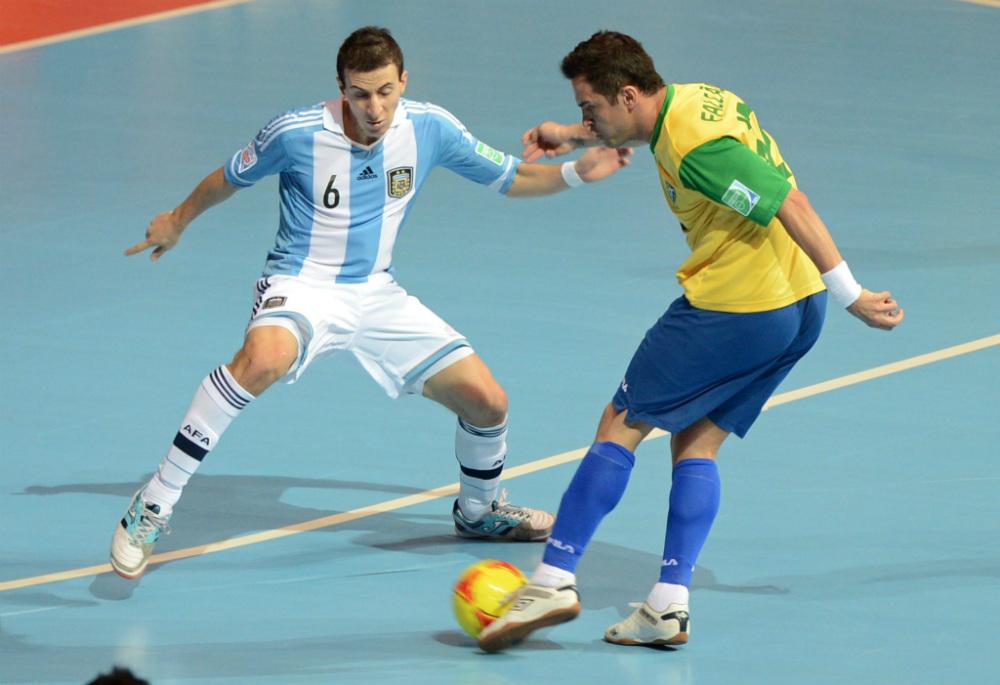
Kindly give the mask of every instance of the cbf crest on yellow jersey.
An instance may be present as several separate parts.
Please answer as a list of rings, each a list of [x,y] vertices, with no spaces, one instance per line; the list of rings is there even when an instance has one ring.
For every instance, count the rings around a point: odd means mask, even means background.
[[[816,267],[785,231],[776,214],[795,181],[775,142],[759,124],[754,111],[734,93],[703,83],[671,84],[650,144],[656,161],[665,198],[681,224],[692,253],[676,272],[690,304],[703,309],[731,312],[757,312],[781,308],[824,289]]]

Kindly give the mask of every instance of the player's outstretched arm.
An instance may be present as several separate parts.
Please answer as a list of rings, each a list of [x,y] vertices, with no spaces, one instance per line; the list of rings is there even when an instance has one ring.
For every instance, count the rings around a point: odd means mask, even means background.
[[[630,163],[633,150],[629,148],[602,148],[590,149],[574,162],[568,162],[563,165],[549,164],[522,163],[518,166],[514,181],[507,192],[507,197],[532,197],[552,194],[580,184],[598,181],[611,175]]]
[[[547,120],[523,133],[522,140],[524,147],[521,157],[527,162],[533,162],[544,156],[551,158],[566,154],[580,147],[599,145],[599,139],[588,129],[580,123],[574,124],[561,124]]]
[[[178,242],[182,233],[193,220],[207,209],[227,199],[239,189],[225,179],[223,168],[221,167],[204,178],[185,200],[173,210],[156,215],[150,223],[146,231],[144,240],[126,249],[123,255],[130,256],[146,250],[152,247],[151,261],[155,262]]]
[[[895,328],[904,319],[904,312],[888,291],[870,292],[855,281],[823,221],[814,210],[805,194],[793,188],[786,197],[776,214],[792,238],[814,262],[822,275],[832,300],[871,327],[887,330]]]

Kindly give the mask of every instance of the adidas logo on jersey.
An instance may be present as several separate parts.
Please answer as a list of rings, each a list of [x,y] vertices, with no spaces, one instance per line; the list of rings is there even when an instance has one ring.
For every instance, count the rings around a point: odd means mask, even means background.
[[[377,179],[378,175],[374,172],[370,166],[366,166],[358,175],[355,180],[368,180]]]

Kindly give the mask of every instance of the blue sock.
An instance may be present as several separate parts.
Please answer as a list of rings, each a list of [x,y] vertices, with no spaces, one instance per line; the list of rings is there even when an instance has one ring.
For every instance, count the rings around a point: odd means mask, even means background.
[[[660,582],[690,586],[691,578],[698,555],[707,538],[720,504],[720,481],[718,469],[714,459],[687,459],[680,462],[674,467],[669,502],[669,510]]]
[[[578,562],[601,520],[618,504],[626,488],[635,458],[632,452],[614,442],[595,442],[583,459],[561,500],[553,531],[546,545],[543,562],[574,573]]]

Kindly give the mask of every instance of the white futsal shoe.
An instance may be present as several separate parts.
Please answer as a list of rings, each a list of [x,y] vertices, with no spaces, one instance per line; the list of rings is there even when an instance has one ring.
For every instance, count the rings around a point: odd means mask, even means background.
[[[623,621],[607,627],[604,638],[607,642],[623,645],[681,645],[687,643],[690,631],[689,605],[685,604],[671,603],[664,612],[654,611],[646,601]]]
[[[484,628],[478,639],[478,645],[484,652],[496,652],[516,644],[538,629],[570,621],[578,616],[581,610],[579,595],[574,585],[568,585],[558,588],[551,588],[529,583],[515,591],[508,601],[509,609],[501,616]]]

